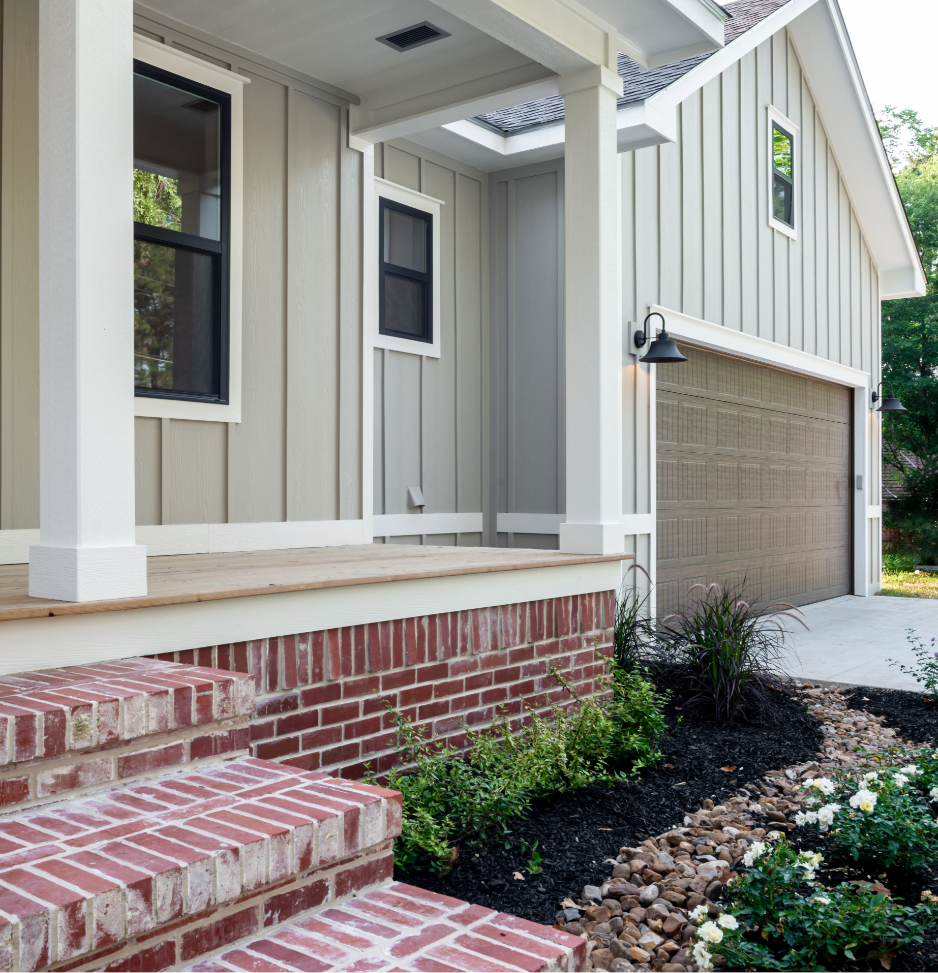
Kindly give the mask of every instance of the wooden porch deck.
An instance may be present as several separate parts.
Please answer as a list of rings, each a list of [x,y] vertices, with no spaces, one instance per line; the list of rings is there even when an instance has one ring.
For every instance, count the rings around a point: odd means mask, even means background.
[[[174,555],[148,558],[148,595],[141,597],[80,603],[70,603],[28,597],[28,565],[0,565],[0,621],[67,615],[78,615],[237,598],[268,594],[389,582],[553,567],[630,559],[632,554],[598,555],[578,555],[539,550],[401,545],[358,545],[335,547],[209,554]]]

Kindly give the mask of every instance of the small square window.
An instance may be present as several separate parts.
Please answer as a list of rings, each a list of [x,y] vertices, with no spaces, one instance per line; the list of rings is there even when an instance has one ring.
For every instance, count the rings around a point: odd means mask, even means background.
[[[137,60],[134,64],[134,382],[136,395],[219,403],[228,402],[228,331],[230,176],[230,95]]]
[[[772,169],[772,214],[774,218],[790,227],[794,227],[794,164],[793,137],[776,123],[772,123],[772,146],[773,150]]]
[[[379,215],[380,276],[379,293],[379,334],[428,343],[433,343],[432,310],[433,306],[432,283],[432,215],[381,196]]]

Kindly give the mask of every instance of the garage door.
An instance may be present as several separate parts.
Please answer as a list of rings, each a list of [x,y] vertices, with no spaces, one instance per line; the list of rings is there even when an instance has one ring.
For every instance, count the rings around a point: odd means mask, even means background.
[[[745,577],[749,596],[801,605],[851,592],[850,512],[851,389],[777,369],[684,346],[688,363],[657,367],[657,593],[659,612],[671,610],[683,602],[690,587],[698,583],[739,584]]]

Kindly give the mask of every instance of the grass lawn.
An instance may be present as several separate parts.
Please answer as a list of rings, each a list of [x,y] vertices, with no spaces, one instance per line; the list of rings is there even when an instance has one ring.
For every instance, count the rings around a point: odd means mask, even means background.
[[[921,573],[917,574],[911,571],[884,571],[882,577],[882,595],[905,597],[928,598],[938,598],[938,574]]]

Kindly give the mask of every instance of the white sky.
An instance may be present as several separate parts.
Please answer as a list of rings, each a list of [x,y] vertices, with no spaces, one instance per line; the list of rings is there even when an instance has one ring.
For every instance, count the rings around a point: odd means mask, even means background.
[[[936,40],[938,36],[938,0],[839,0],[871,102],[878,112],[886,103],[898,108],[915,108],[925,123],[934,126],[938,125],[938,84],[936,80]]]

